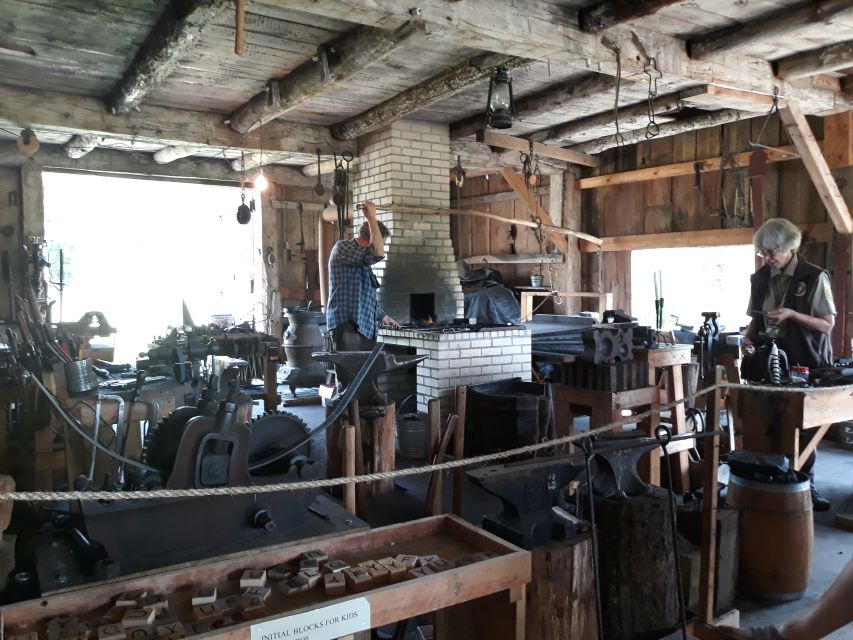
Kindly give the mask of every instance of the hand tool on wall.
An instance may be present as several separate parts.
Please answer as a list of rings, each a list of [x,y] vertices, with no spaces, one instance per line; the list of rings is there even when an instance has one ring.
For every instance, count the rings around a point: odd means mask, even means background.
[[[317,171],[318,169],[317,183],[314,188],[314,192],[319,196],[321,196],[326,192],[326,188],[322,183],[322,178],[321,163],[320,150],[318,147],[317,152]]]
[[[335,167],[333,177],[333,201],[337,209],[337,217],[338,223],[339,239],[343,239],[344,235],[345,214],[347,197],[347,182],[345,169],[343,167],[343,158],[339,159],[335,153],[334,158]]]

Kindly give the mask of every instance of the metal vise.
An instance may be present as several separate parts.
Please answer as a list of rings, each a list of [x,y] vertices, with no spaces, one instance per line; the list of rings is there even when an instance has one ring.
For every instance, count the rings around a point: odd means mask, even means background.
[[[387,395],[379,391],[377,384],[379,376],[413,367],[426,359],[429,355],[409,356],[399,356],[388,353],[382,353],[371,368],[366,379],[359,389],[356,397],[360,405],[384,406],[389,403]],[[334,363],[340,386],[339,392],[341,396],[369,357],[371,352],[367,351],[325,351],[311,353],[315,360]]]
[[[591,329],[586,329],[581,333],[584,345],[583,359],[594,364],[610,364],[630,360],[633,350],[633,324],[612,324],[610,325],[594,325]]]
[[[483,528],[516,545],[528,549],[555,540],[570,540],[582,531],[582,524],[564,512],[560,517],[551,508],[564,505],[563,491],[584,469],[583,465],[573,464],[571,456],[561,456],[493,466],[466,472],[468,478],[478,486],[499,498],[503,505],[503,512],[483,517]]]

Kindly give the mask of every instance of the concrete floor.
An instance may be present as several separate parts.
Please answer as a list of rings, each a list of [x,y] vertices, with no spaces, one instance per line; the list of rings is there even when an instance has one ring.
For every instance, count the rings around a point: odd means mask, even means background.
[[[735,605],[741,610],[742,626],[760,626],[778,623],[809,607],[832,582],[853,555],[853,532],[837,528],[833,523],[836,508],[853,492],[853,452],[846,451],[826,441],[820,445],[815,469],[817,485],[823,495],[833,501],[833,509],[824,513],[815,513],[814,550],[810,583],[805,597],[799,601],[777,605],[739,600]],[[425,478],[420,477],[406,477],[397,482],[399,490],[381,499],[381,509],[369,509],[374,513],[381,512],[385,517],[370,517],[371,526],[376,526],[422,517]],[[479,523],[483,514],[498,511],[500,502],[466,482],[465,495],[472,491],[481,493],[475,500],[463,500],[464,508],[463,515],[469,521]],[[318,405],[284,408],[304,419],[311,428],[319,424],[324,420],[325,409]],[[853,624],[828,636],[832,640],[853,640]],[[318,440],[313,451],[325,451],[325,443]],[[449,509],[449,496],[445,494],[445,508]],[[446,490],[450,484],[449,477],[444,484]]]

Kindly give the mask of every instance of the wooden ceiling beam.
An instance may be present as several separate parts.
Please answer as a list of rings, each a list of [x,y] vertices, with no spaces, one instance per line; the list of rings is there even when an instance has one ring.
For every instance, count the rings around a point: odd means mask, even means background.
[[[102,140],[101,136],[90,134],[74,135],[65,146],[66,155],[70,158],[74,159],[78,159],[83,157],[99,146]]]
[[[482,130],[477,132],[476,137],[477,142],[483,143],[489,146],[503,148],[525,153],[532,149],[533,153],[540,156],[589,167],[598,167],[601,163],[600,159],[586,154],[560,147],[537,143],[521,138],[498,133],[491,130]]]
[[[179,159],[195,155],[199,152],[199,147],[191,145],[176,145],[172,146],[168,146],[156,151],[152,155],[152,159],[159,164],[167,164]]]
[[[333,136],[341,140],[349,140],[377,129],[448,97],[489,76],[493,68],[504,65],[512,69],[527,64],[531,60],[494,53],[486,53],[467,59],[460,64],[400,93],[386,101],[354,117],[332,126],[331,131]]]
[[[853,66],[853,40],[848,40],[817,49],[799,53],[774,61],[777,77],[787,80],[794,80],[839,70]]]
[[[853,19],[853,4],[848,0],[808,0],[795,6],[778,11],[766,13],[747,22],[711,32],[688,42],[688,49],[690,57],[709,60],[722,53],[731,51],[761,41],[780,41],[792,33],[811,24],[822,23],[830,23],[834,20]]]
[[[229,161],[233,170],[239,172],[252,169],[263,166],[284,162],[297,162],[292,153],[265,152],[263,153],[252,153],[246,154],[241,158],[236,158]]]
[[[14,141],[0,141],[0,166],[19,166],[25,164],[46,169],[69,169],[108,174],[116,174],[155,178],[167,178],[191,181],[212,181],[237,184],[240,178],[227,163],[215,159],[205,158],[180,159],[167,164],[158,164],[149,154],[135,154],[124,151],[100,147],[80,159],[70,159],[61,145],[43,144],[32,158],[25,157],[18,150]],[[271,182],[302,188],[310,188],[316,185],[316,178],[304,177],[298,169],[275,164],[264,173]]]
[[[468,176],[481,175],[496,173],[501,169],[507,167],[517,171],[522,170],[518,151],[511,151],[495,152],[488,145],[470,140],[456,140],[451,142],[451,163],[454,167],[458,156],[465,171]],[[569,167],[566,163],[548,158],[541,158],[540,163],[541,172],[545,175],[563,173]]]
[[[500,171],[501,175],[513,190],[517,193],[533,214],[537,215],[543,225],[553,226],[554,224],[549,214],[539,205],[538,198],[531,193],[526,183],[524,176],[509,168],[505,168]],[[548,234],[551,238],[555,246],[564,253],[567,253],[569,249],[569,241],[566,236],[550,230]]]
[[[580,78],[550,86],[540,91],[515,99],[513,118],[521,120],[536,117],[567,106],[581,100],[600,100],[601,96],[614,90],[615,79],[607,75],[592,73]],[[489,120],[484,112],[452,123],[450,129],[451,139],[464,138],[486,128]]]
[[[528,137],[532,140],[546,144],[558,143],[566,145],[599,138],[613,133],[615,129],[613,111],[611,109],[594,115],[553,126],[536,132]],[[708,91],[708,86],[702,86],[655,98],[653,103],[656,119],[659,124],[671,121],[672,117],[663,114],[674,113],[680,111],[686,99],[702,94]],[[648,103],[643,102],[623,107],[618,110],[618,118],[620,130],[626,131],[644,128],[648,123]]]
[[[657,135],[647,137],[645,129],[639,129],[621,134],[621,143],[627,145],[635,144],[646,140],[667,137],[690,131],[717,126],[756,116],[760,114],[742,112],[737,110],[730,109],[714,112],[710,112],[691,117],[662,124],[657,129]],[[598,139],[589,141],[572,146],[570,150],[576,151],[587,154],[596,154],[620,145],[620,141],[615,134]]]
[[[172,0],[162,13],[107,102],[107,107],[115,114],[125,114],[137,107],[144,96],[161,83],[170,75],[188,49],[199,36],[206,25],[231,4],[230,0]]]
[[[780,117],[792,141],[799,152],[806,168],[838,233],[853,234],[853,218],[842,195],[808,123],[798,106],[789,102],[786,108],[779,110]]]
[[[344,34],[333,42],[321,46],[315,59],[306,61],[283,78],[270,80],[265,89],[232,113],[229,118],[231,128],[240,133],[246,133],[282,115],[318,94],[331,90],[372,64],[393,54],[418,32],[412,24],[406,23],[395,31],[362,26]]]
[[[114,115],[105,110],[101,101],[92,98],[0,85],[0,125],[11,129],[28,127],[72,135],[90,134],[127,141],[129,146],[138,143],[152,144],[158,147],[191,145],[211,151],[243,148],[250,152],[293,152],[295,162],[307,163],[316,158],[316,151],[318,147],[328,154],[354,150],[354,144],[336,141],[326,127],[277,121],[264,128],[262,148],[259,136],[241,136],[223,123],[219,114],[151,106],[146,106],[145,114]]]
[[[622,79],[633,81],[644,79],[643,68],[650,55],[654,56],[663,75],[661,87],[670,92],[698,84],[711,84],[769,95],[777,88],[782,97],[796,100],[807,112],[819,114],[849,108],[853,99],[841,93],[839,83],[819,86],[805,86],[776,79],[770,62],[736,54],[721,54],[698,61],[688,56],[683,39],[636,25],[617,25],[607,30],[605,37],[580,31],[574,11],[558,4],[539,0],[466,0],[462,3],[443,0],[418,0],[419,17],[428,33],[428,40],[465,47],[475,45],[478,49],[546,61],[553,67],[592,71],[610,76],[616,76],[616,57],[613,49],[620,49]],[[377,27],[403,23],[410,19],[411,2],[407,0],[388,0],[366,3],[361,0],[264,0],[269,3],[306,13]],[[820,4],[829,6],[829,0],[823,0]]]
[[[682,1],[683,0],[607,0],[596,5],[580,10],[578,16],[580,27],[582,31],[590,33],[598,33],[619,24],[632,21],[652,14],[661,9]]]

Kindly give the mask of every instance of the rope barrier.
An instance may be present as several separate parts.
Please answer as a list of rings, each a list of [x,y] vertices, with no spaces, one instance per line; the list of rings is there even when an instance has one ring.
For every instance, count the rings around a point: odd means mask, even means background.
[[[198,489],[168,489],[144,491],[116,491],[16,492],[0,493],[0,501],[25,501],[34,502],[64,500],[96,501],[157,499],[247,495],[323,488],[410,476],[502,460],[576,442],[597,435],[613,431],[628,424],[633,424],[653,415],[693,400],[719,389],[745,389],[762,393],[802,392],[802,389],[755,385],[722,383],[707,387],[689,396],[587,431],[508,450],[435,464],[375,473],[358,476],[236,487],[222,487]],[[812,388],[808,391],[824,391],[848,389],[853,397],[853,385],[831,387]]]

